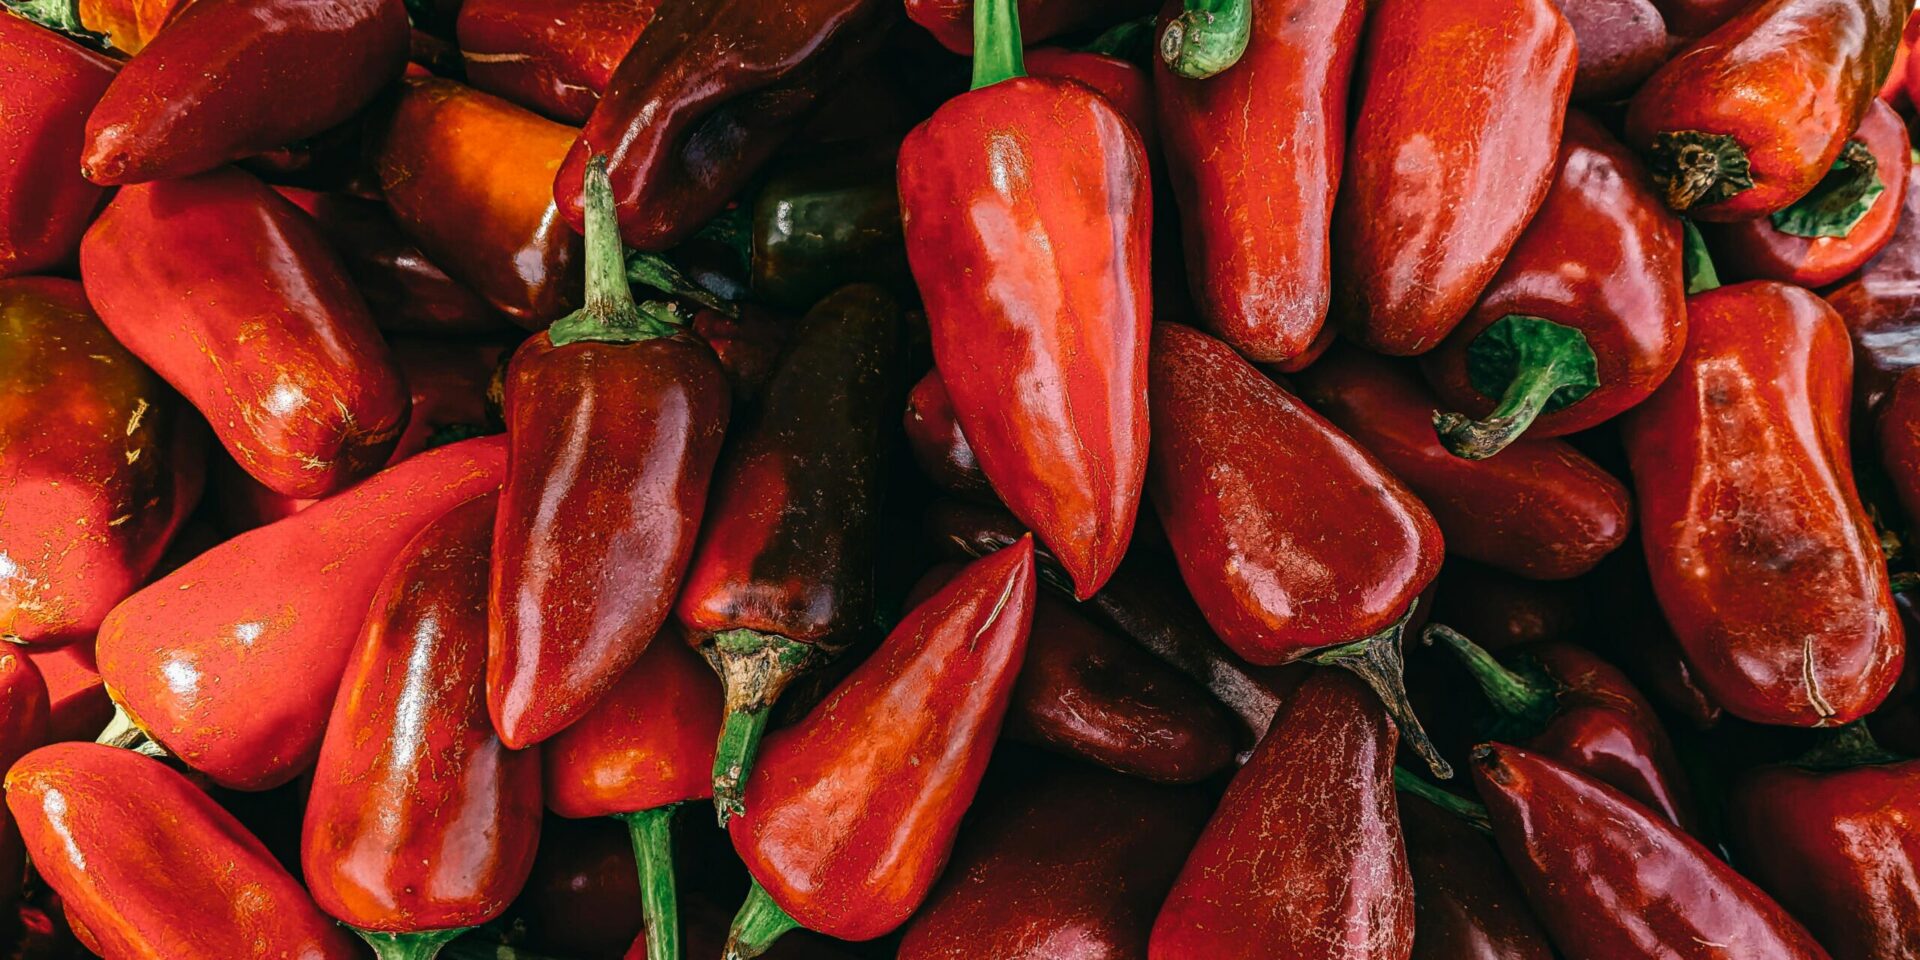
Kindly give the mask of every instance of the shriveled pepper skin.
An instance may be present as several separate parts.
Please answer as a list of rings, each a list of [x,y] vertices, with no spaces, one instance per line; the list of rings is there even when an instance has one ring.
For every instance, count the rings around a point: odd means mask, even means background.
[[[104,198],[103,190],[80,175],[78,148],[86,115],[114,77],[117,63],[9,11],[0,13],[0,114],[8,119],[0,127],[0,278],[52,269],[71,262],[91,218]]]
[[[298,497],[322,497],[360,480],[384,465],[408,417],[408,396],[390,352],[341,263],[303,212],[249,174],[230,168],[189,178],[123,187],[87,233],[81,252],[81,271],[88,298],[114,336],[183,394],[206,417],[220,441],[247,472],[281,494]]]
[[[1066,567],[1081,599],[1100,589],[1129,544],[1145,471],[1148,433],[1146,367],[1151,305],[1148,255],[1151,213],[1144,147],[1132,126],[1105,97],[1076,82],[1019,77],[983,87],[950,100],[910,134],[900,150],[899,179],[910,266],[926,306],[936,360],[960,424],[996,493]]]
[[[1153,67],[1159,122],[1170,178],[1179,206],[1189,282],[1203,325],[1254,361],[1283,362],[1306,354],[1327,319],[1332,282],[1329,234],[1346,145],[1347,96],[1367,5],[1359,0],[1263,0],[1254,16],[1251,39],[1239,62],[1222,74],[1203,80],[1179,78],[1162,62]],[[1180,13],[1180,0],[1168,0],[1167,17]]]
[[[1645,550],[1659,604],[1706,691],[1732,714],[1757,722],[1800,726],[1835,725],[1859,718],[1883,701],[1901,670],[1903,641],[1878,538],[1854,487],[1848,452],[1851,355],[1842,321],[1822,300],[1800,288],[1764,281],[1723,287],[1689,298],[1690,340],[1677,372],[1625,423],[1624,435],[1635,478]]]
[[[1551,184],[1576,57],[1573,29],[1549,0],[1383,0],[1370,15],[1356,82],[1357,106],[1332,228],[1334,261],[1342,267],[1335,278],[1334,316],[1346,336],[1378,352],[1407,356],[1431,350],[1466,316],[1541,203]]]
[[[444,270],[525,328],[539,330],[574,306],[582,255],[579,241],[561,220],[551,194],[551,178],[578,132],[500,99],[442,78],[410,79],[376,140],[375,164],[384,198],[404,231]]]
[[[304,889],[241,824],[183,776],[157,761],[128,750],[90,743],[60,743],[38,749],[13,765],[6,778],[6,802],[20,826],[36,869],[59,894],[67,915],[86,931],[83,939],[114,960],[177,960],[184,957],[271,958],[278,960],[351,960],[362,955],[351,936],[316,908]]]
[[[1765,957],[1769,960],[1827,960],[1828,955],[1795,919],[1699,843],[1656,814],[1612,788],[1536,754],[1500,743],[1476,747],[1472,766],[1475,784],[1491,815],[1494,834],[1506,860],[1555,944],[1571,960],[1607,960],[1653,956],[1690,960],[1728,960]]]
[[[301,862],[306,882],[323,911],[360,930],[406,933],[468,927],[496,918],[519,892],[531,869],[541,821],[540,753],[507,750],[496,737],[486,711],[483,683],[487,648],[487,576],[497,493],[489,492],[455,507],[414,537],[388,567],[340,687],[315,772],[305,814]]]
[[[1920,189],[1909,189],[1890,242],[1855,275],[1823,296],[1842,315],[1854,344],[1854,393],[1859,410],[1876,411],[1881,407],[1903,370],[1920,364]]]
[[[80,284],[64,279],[20,277],[0,281],[0,559],[0,636],[20,644],[61,644],[88,639],[115,605],[143,584],[199,497],[203,482],[206,433],[197,416],[164,382],[116,341],[91,310]]]
[[[189,176],[320,133],[350,118],[404,71],[408,48],[408,16],[402,0],[341,0],[319,5],[299,0],[200,0],[181,11],[117,76],[88,118],[81,164],[86,177],[100,184],[126,184]]]
[[[1491,842],[1463,820],[1417,797],[1401,796],[1399,810],[1414,891],[1415,932],[1410,960],[1552,960],[1554,954],[1545,934],[1528,907],[1519,888]]]
[[[1414,899],[1392,781],[1396,729],[1360,680],[1335,671],[1318,671],[1299,687],[1247,764],[1239,771],[1188,858],[1154,923],[1148,956],[1156,960],[1271,958],[1284,945],[1286,957],[1303,960],[1406,960],[1414,939]]]
[[[619,63],[652,18],[658,0],[468,0],[459,7],[457,35],[467,81],[475,87],[507,99],[563,123],[578,125],[588,118]]]
[[[583,229],[582,182],[589,157],[608,155],[622,234],[628,246],[657,251],[678,245],[723,208],[786,139],[798,130],[822,95],[871,52],[896,18],[892,4],[869,0],[716,0],[706,3],[665,3],[617,68],[554,182],[554,195],[566,220],[577,230]]]
[[[1294,379],[1301,397],[1376,457],[1432,511],[1450,553],[1531,578],[1553,580],[1570,578],[1587,572],[1625,540],[1631,524],[1631,503],[1626,486],[1564,441],[1522,438],[1492,458],[1470,462],[1442,447],[1431,424],[1436,402],[1412,369],[1399,362],[1339,346]]]
[[[87,29],[105,35],[112,48],[131,56],[139,53],[178,12],[190,4],[193,0],[77,0],[77,16]]]
[[[498,486],[505,472],[505,441],[489,437],[464,441],[421,454],[286,520],[239,535],[196,558],[122,603],[103,623],[98,642],[99,665],[111,695],[140,727],[172,753],[219,784],[239,789],[266,789],[286,782],[309,767],[318,753],[333,700],[387,563],[424,527],[453,506]]]
[[[1018,15],[1023,39],[1028,43],[1036,43],[1079,28],[1113,22],[1150,12],[1156,4],[1149,0],[1045,0],[1019,0]],[[967,0],[905,0],[907,17],[930,33],[951,52],[965,55],[973,52],[973,5]]]
[[[1650,167],[1667,192],[1668,205],[1696,219],[1718,222],[1750,219],[1780,210],[1806,195],[1827,172],[1867,112],[1892,62],[1910,5],[1909,0],[1764,0],[1753,4],[1666,62],[1632,97],[1626,119],[1627,144],[1652,155]],[[1684,175],[1689,141],[1699,141],[1699,134],[1728,139],[1703,142],[1721,158],[1717,166],[1706,160],[1693,176]],[[1745,179],[1729,178],[1729,165],[1746,165]],[[1663,134],[1676,138],[1672,143],[1655,143]]]
[[[746,811],[728,822],[733,844],[756,881],[790,917],[809,929],[847,940],[869,940],[896,929],[920,906],[946,863],[963,815],[974,797],[1007,707],[1028,636],[1036,587],[1032,540],[1024,540],[975,562],[900,622],[879,649],[801,722],[768,735],[746,793]]]

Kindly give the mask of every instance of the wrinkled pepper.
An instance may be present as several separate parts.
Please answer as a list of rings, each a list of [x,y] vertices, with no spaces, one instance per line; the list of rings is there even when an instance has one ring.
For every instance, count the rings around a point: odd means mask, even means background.
[[[0,278],[54,269],[72,262],[82,236],[106,193],[79,173],[79,145],[86,115],[113,79],[119,66],[114,61],[15,14],[0,9],[0,111],[8,120],[0,129]]]
[[[1544,931],[1532,915],[1519,888],[1488,837],[1455,815],[1417,797],[1401,796],[1398,806],[1414,892],[1415,924],[1411,960],[1552,960],[1554,954]]]
[[[617,67],[654,15],[658,0],[465,0],[460,7],[455,27],[466,80],[476,88],[504,98],[560,122],[577,126],[588,118]]]

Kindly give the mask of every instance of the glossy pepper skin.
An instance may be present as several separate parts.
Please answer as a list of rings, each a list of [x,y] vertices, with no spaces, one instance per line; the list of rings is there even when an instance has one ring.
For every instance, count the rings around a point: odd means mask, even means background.
[[[1911,3],[1905,0],[1764,0],[1753,4],[1669,60],[1634,94],[1625,120],[1628,145],[1649,155],[1649,166],[1670,207],[1697,219],[1718,222],[1745,220],[1775,212],[1802,198],[1824,177],[1863,118],[1892,62]]]
[[[1890,242],[1849,280],[1825,292],[1824,298],[1842,315],[1854,344],[1854,394],[1860,411],[1878,411],[1904,369],[1920,364],[1920,190],[1909,189]]]
[[[1028,636],[1036,587],[1032,540],[1027,539],[976,561],[902,620],[875,653],[800,722],[769,735],[747,790],[745,812],[729,821],[729,835],[756,883],[729,937],[728,957],[757,957],[774,937],[798,925],[847,940],[870,940],[897,928],[921,905],[948,859],[960,822],[979,784],[1009,702]]]
[[[1432,511],[1450,554],[1474,560],[1526,577],[1551,581],[1583,575],[1626,540],[1633,509],[1626,486],[1564,441],[1525,439],[1487,460],[1469,461],[1443,448],[1431,425],[1436,402],[1414,371],[1400,362],[1339,346],[1293,380],[1301,397],[1376,457]]]
[[[1920,515],[1920,464],[1920,369],[1908,369],[1901,373],[1887,396],[1874,426],[1880,459],[1902,509],[1909,518]]]
[[[114,709],[98,671],[91,641],[80,641],[51,649],[27,649],[26,654],[33,662],[46,688],[50,711],[50,731],[47,742],[89,739],[98,735],[112,718]]]
[[[1838,725],[1868,713],[1884,699],[1901,670],[1903,640],[1877,535],[1858,498],[1848,457],[1851,356],[1843,324],[1830,306],[1799,287],[1753,281],[1702,293],[1688,299],[1691,333],[1686,355],[1675,373],[1625,424],[1624,436],[1635,477],[1646,556],[1661,608],[1708,694],[1735,715],[1757,722],[1799,726]]]
[[[0,652],[0,768],[11,768],[23,755],[52,741],[53,733],[49,688],[33,659],[23,650]],[[0,812],[0,876],[8,879],[0,889],[0,908],[11,909],[20,896],[20,884],[16,881],[26,873],[26,852],[18,825],[10,813]]]
[[[819,148],[778,168],[754,199],[751,217],[751,286],[754,299],[785,310],[804,311],[837,288],[852,282],[872,282],[898,294],[913,291],[903,242],[899,195],[894,171],[897,140],[870,140]]]
[[[1697,842],[1653,812],[1610,787],[1536,754],[1500,743],[1476,747],[1472,763],[1475,785],[1487,807],[1501,852],[1555,943],[1572,960],[1651,956],[1690,958],[1766,957],[1770,960],[1827,960],[1827,954],[1786,911]]]
[[[450,939],[453,932],[496,918],[519,891],[531,869],[541,818],[540,753],[507,750],[493,732],[484,700],[489,553],[497,494],[490,492],[453,508],[414,537],[388,567],[336,697],[305,813],[301,862],[305,879],[321,909],[369,936],[383,957],[420,956],[398,952],[402,943]]]
[[[301,210],[252,176],[231,168],[189,178],[123,187],[87,233],[81,249],[81,271],[89,299],[113,335],[198,407],[226,448],[249,473],[280,494],[314,498],[340,490],[382,467],[407,419],[408,397],[392,357],[346,270]]]
[[[98,100],[119,69],[115,62],[11,12],[0,13],[0,112],[8,118],[0,133],[0,278],[53,269],[71,262],[91,218],[103,200],[104,191],[80,175],[78,147],[86,113]]]
[[[937,369],[930,370],[910,391],[903,419],[903,427],[911,454],[923,474],[937,486],[949,493],[984,502],[995,502],[993,491],[958,423],[951,399]]]
[[[79,283],[55,278],[21,277],[0,280],[0,555],[6,558],[0,578],[0,636],[15,643],[53,645],[89,639],[113,607],[143,584],[197,501],[202,490],[206,431],[190,408],[164,382],[116,341],[93,313]]]
[[[588,118],[619,63],[651,20],[658,3],[653,0],[468,0],[460,5],[456,27],[466,80],[477,88],[504,98],[555,120],[577,126]]]
[[[1091,49],[1079,50],[1060,47],[1034,47],[1023,52],[1025,68],[1035,77],[1072,80],[1086,85],[1105,97],[1132,123],[1141,137],[1152,166],[1159,155],[1159,132],[1156,122],[1154,87],[1150,74],[1139,65],[1120,56]]]
[[[258,790],[284,784],[311,765],[319,750],[334,697],[387,564],[422,529],[453,506],[498,486],[505,472],[505,440],[493,437],[464,441],[421,454],[286,520],[244,533],[206,552],[123,602],[105,621],[98,639],[99,666],[111,695],[136,724],[173,754],[225,787]]]
[[[1356,81],[1357,106],[1333,223],[1333,260],[1342,266],[1335,278],[1334,315],[1346,336],[1377,352],[1408,356],[1432,349],[1464,318],[1526,226],[1550,187],[1576,60],[1574,31],[1550,0],[1383,0],[1371,14]]]
[[[1488,838],[1458,817],[1416,797],[1401,796],[1399,810],[1414,892],[1415,930],[1410,960],[1552,960],[1554,954],[1545,934],[1527,906],[1522,893]]]
[[[90,743],[62,743],[40,748],[13,765],[6,777],[7,806],[19,823],[36,869],[58,893],[68,916],[87,931],[82,938],[107,956],[129,960],[172,960],[183,957],[281,957],[308,960],[348,960],[362,956],[350,936],[316,908],[304,889],[238,821],[181,775],[157,761],[131,751]]]
[[[1283,362],[1306,354],[1326,321],[1332,282],[1329,233],[1346,145],[1347,95],[1367,6],[1358,0],[1283,0],[1260,4],[1246,51],[1232,70],[1204,80],[1179,78],[1162,61],[1153,68],[1159,123],[1169,174],[1180,209],[1189,282],[1203,325],[1256,362]],[[1164,17],[1180,11],[1180,0],[1170,0]]]
[[[798,130],[823,94],[870,53],[895,18],[890,5],[876,0],[781,0],[771,6],[763,0],[719,0],[709,3],[663,5],[617,68],[554,182],[554,195],[566,220],[577,230],[584,228],[583,179],[590,156],[608,155],[623,239],[630,247],[658,251],[678,245],[723,208],[786,139]]]
[[[375,139],[374,163],[384,198],[402,228],[437,265],[521,325],[538,331],[580,302],[572,293],[580,271],[581,243],[561,220],[550,191],[551,178],[578,133],[501,99],[441,78],[409,79]]]
[[[1282,943],[1300,960],[1403,960],[1411,949],[1414,931],[1414,898],[1400,829],[1392,771],[1396,730],[1359,680],[1324,670],[1307,679],[1284,708],[1253,757],[1235,777],[1181,871],[1155,921],[1148,956],[1154,960],[1269,958]]]
[[[1018,15],[1026,42],[1036,43],[1079,28],[1139,16],[1152,10],[1155,5],[1151,0],[1124,0],[1120,4],[1107,0],[1019,0]],[[927,31],[948,50],[964,56],[973,53],[973,5],[966,0],[905,0],[907,17]]]
[[[318,6],[298,0],[200,0],[181,11],[115,78],[87,120],[81,164],[84,174],[97,184],[114,185],[189,176],[317,134],[351,118],[404,70],[408,47],[408,18],[402,0],[345,0]]]

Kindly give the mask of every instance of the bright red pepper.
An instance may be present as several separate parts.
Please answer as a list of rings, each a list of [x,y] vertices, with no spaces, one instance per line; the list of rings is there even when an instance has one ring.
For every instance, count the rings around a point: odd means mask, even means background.
[[[458,43],[467,81],[477,88],[502,97],[564,123],[578,125],[588,118],[615,70],[654,15],[658,0],[467,0],[460,7],[457,23]]]
[[[76,14],[86,29],[105,35],[112,48],[130,56],[138,54],[178,12],[194,0],[77,0]]]
[[[424,453],[286,520],[240,535],[201,555],[120,604],[102,625],[98,643],[99,665],[109,691],[134,724],[176,756],[223,786],[264,790],[288,781],[311,765],[320,748],[329,711],[385,566],[416,534],[453,506],[498,486],[505,472],[505,441],[492,437],[469,440]]]
[[[49,690],[33,660],[23,650],[0,652],[0,769],[10,768],[25,754],[52,741],[53,737]],[[11,814],[0,810],[0,878],[7,878],[0,886],[0,910],[11,910],[20,894],[18,879],[26,872],[26,853],[20,831]]]
[[[52,269],[71,262],[89,222],[105,196],[103,190],[80,175],[78,147],[86,114],[113,80],[118,64],[10,11],[0,11],[0,111],[8,120],[0,129],[0,278]]]
[[[1113,572],[1130,540],[1145,470],[1148,432],[1146,374],[1150,303],[1148,256],[1151,212],[1144,147],[1132,126],[1107,99],[1077,82],[1024,77],[1010,0],[981,3],[980,18],[997,32],[975,60],[975,89],[949,101],[910,134],[900,150],[899,181],[910,264],[927,308],[935,359],[971,447],[1002,501],[1040,538],[1071,575],[1079,597],[1091,596]]]
[[[1410,960],[1552,960],[1554,954],[1543,930],[1528,908],[1520,890],[1487,837],[1456,816],[1421,798],[1402,796],[1398,805],[1414,892],[1415,930]]]
[[[1559,0],[1558,5],[1575,32],[1578,50],[1578,63],[1571,95],[1574,101],[1614,101],[1631,94],[1633,90],[1666,60],[1674,45],[1655,0]]]
[[[944,491],[971,499],[993,502],[993,491],[958,423],[952,403],[938,370],[929,370],[909,394],[903,425],[910,451],[923,474]]]
[[[1549,191],[1576,59],[1574,31],[1550,0],[1383,0],[1371,13],[1357,73],[1355,120],[1333,224],[1333,258],[1343,269],[1336,275],[1334,315],[1345,335],[1378,352],[1411,356],[1432,349],[1466,316]]]
[[[1824,295],[1844,319],[1854,343],[1854,394],[1860,411],[1878,411],[1903,370],[1920,364],[1920,189],[1908,190],[1890,242],[1853,277]]]
[[[1107,98],[1122,115],[1129,120],[1140,135],[1150,161],[1159,155],[1153,84],[1149,74],[1135,63],[1110,53],[1054,47],[1039,47],[1023,51],[1024,66],[1032,77],[1071,80],[1086,85]]]
[[[1866,714],[1884,699],[1901,670],[1903,640],[1877,535],[1858,498],[1848,457],[1851,355],[1842,320],[1824,301],[1800,288],[1769,282],[1753,282],[1706,291],[1688,299],[1690,334],[1686,355],[1672,377],[1625,422],[1624,434],[1635,477],[1645,549],[1660,606],[1706,691],[1731,713],[1756,722],[1803,726],[1843,724]]]
[[[46,686],[50,707],[50,733],[46,742],[92,739],[99,734],[112,718],[114,709],[98,670],[91,640],[83,640],[52,649],[28,649],[27,654],[34,663]]]
[[[188,179],[139,184],[122,189],[88,232],[80,253],[87,296],[115,337],[176,388],[204,414],[224,446],[251,475],[281,494],[316,498],[340,490],[384,465],[406,421],[408,397],[392,357],[347,273],[307,216],[248,173],[226,169]]]
[[[1156,6],[1152,0],[1040,0],[1019,0],[1018,15],[1027,43],[1035,43],[1082,28],[1145,14]],[[929,32],[948,50],[963,55],[973,54],[974,14],[971,0],[905,0],[907,17]]]
[[[178,960],[185,957],[282,957],[306,960],[348,960],[362,956],[349,935],[316,908],[304,889],[242,825],[184,777],[159,762],[131,751],[90,743],[63,743],[40,748],[13,765],[6,777],[6,804],[18,821],[36,869],[59,894],[83,941],[114,960]]]
[[[1009,702],[1027,641],[1036,591],[1032,540],[1027,539],[976,561],[945,587],[906,616],[876,651],[800,723],[769,735],[746,794],[746,811],[729,822],[729,833],[756,882],[729,935],[728,955],[742,960],[760,955],[780,934],[801,926],[843,939],[867,941],[897,928],[921,905],[949,856],[959,824],[978,787]]]
[[[127,184],[189,176],[317,134],[352,117],[404,71],[408,47],[408,18],[402,0],[338,0],[319,9],[301,0],[200,0],[182,10],[114,79],[87,120],[81,169],[88,178],[99,184]]]

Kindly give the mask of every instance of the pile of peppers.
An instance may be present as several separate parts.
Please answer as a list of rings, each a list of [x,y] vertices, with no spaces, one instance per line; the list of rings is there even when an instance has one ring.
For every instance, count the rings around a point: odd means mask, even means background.
[[[0,960],[1750,960],[1920,960],[1920,669],[1904,642],[1920,625],[1920,189],[1920,59],[1908,0],[0,0]]]

